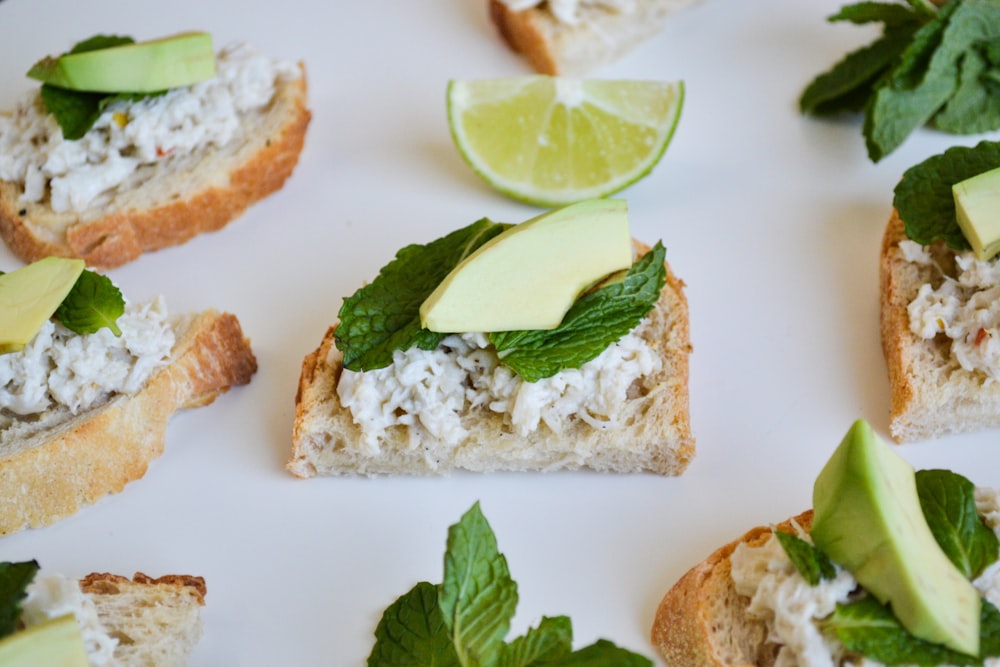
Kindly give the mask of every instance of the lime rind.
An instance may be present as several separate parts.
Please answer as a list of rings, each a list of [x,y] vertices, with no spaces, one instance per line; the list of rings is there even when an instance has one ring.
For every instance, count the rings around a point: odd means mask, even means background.
[[[447,90],[448,119],[451,136],[462,158],[479,177],[496,190],[512,198],[535,205],[553,207],[585,199],[610,196],[649,175],[661,159],[673,137],[681,115],[685,93],[684,81],[669,82],[584,80],[579,82],[539,75],[482,81],[450,81]],[[617,137],[631,138],[622,149]]]

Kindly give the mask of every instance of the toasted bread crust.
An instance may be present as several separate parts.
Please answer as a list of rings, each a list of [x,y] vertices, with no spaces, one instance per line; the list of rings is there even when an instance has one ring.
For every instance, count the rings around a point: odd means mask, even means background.
[[[746,614],[750,600],[737,594],[731,578],[731,555],[738,545],[759,546],[768,540],[773,532],[773,528],[761,526],[752,529],[739,538],[721,547],[685,574],[666,594],[658,607],[651,630],[651,640],[671,667],[769,667],[774,664],[778,647],[767,643],[766,625]],[[807,530],[811,527],[812,514],[810,510],[777,525],[776,529],[791,530],[795,524]]]
[[[636,45],[659,31],[666,16],[693,3],[698,0],[645,0],[636,4],[632,13],[620,12],[597,4],[578,7],[580,19],[575,25],[567,25],[557,20],[544,3],[536,7],[515,11],[499,0],[488,0],[488,13],[500,35],[510,48],[524,55],[533,68],[541,74],[583,76],[600,66],[619,58]]]
[[[79,582],[82,591],[89,595],[116,595],[121,593],[122,589],[135,585],[171,589],[185,592],[183,594],[192,596],[199,606],[204,606],[207,593],[206,583],[204,577],[181,574],[170,574],[155,578],[149,576],[141,572],[136,572],[132,578],[110,573],[90,573]]]
[[[683,285],[667,264],[667,281],[659,301],[638,331],[655,350],[662,363],[661,371],[638,381],[637,396],[628,404],[629,413],[620,429],[599,430],[577,420],[560,435],[543,426],[526,436],[519,436],[503,424],[503,416],[481,407],[460,416],[468,434],[455,448],[435,453],[436,459],[430,462],[422,448],[409,447],[405,427],[394,427],[382,438],[378,454],[365,453],[355,444],[361,440],[361,428],[354,422],[350,411],[341,404],[336,389],[342,370],[342,356],[334,342],[335,325],[328,329],[319,347],[305,357],[296,396],[296,410],[292,438],[292,453],[286,467],[298,477],[350,474],[442,474],[458,469],[485,472],[504,470],[546,470],[587,468],[615,472],[634,472],[646,470],[668,476],[682,473],[696,453],[690,423],[688,385],[690,345],[688,308]],[[649,246],[638,244],[640,254],[646,252]]]
[[[150,462],[162,453],[168,421],[177,410],[208,404],[232,386],[248,383],[258,365],[235,315],[206,311],[190,318],[181,327],[170,363],[155,372],[143,389],[133,396],[117,396],[108,403],[74,417],[47,432],[29,438],[6,451],[0,451],[0,534],[50,524],[109,494],[121,491],[127,483],[143,476]]]
[[[930,340],[923,339],[910,330],[908,307],[923,284],[939,284],[944,279],[936,266],[919,265],[906,261],[898,249],[898,243],[906,238],[904,224],[894,210],[883,236],[880,263],[880,329],[891,394],[890,433],[895,441],[901,443],[929,439],[944,435],[1000,427],[1000,383],[988,383],[984,373],[963,369],[951,353],[951,341],[942,335]],[[928,247],[933,258],[947,271],[954,262],[955,252],[939,242]]]
[[[302,149],[311,114],[306,105],[307,87],[304,66],[302,76],[279,87],[268,114],[275,114],[273,132],[264,137],[254,137],[249,143],[258,145],[251,155],[240,153],[236,163],[225,165],[226,175],[207,170],[197,173],[194,166],[187,167],[175,177],[183,195],[173,192],[159,193],[124,207],[117,206],[106,209],[89,209],[80,213],[54,214],[45,203],[25,204],[19,202],[19,186],[0,180],[0,235],[18,258],[30,262],[48,256],[79,257],[96,269],[109,269],[132,261],[144,253],[186,242],[196,235],[220,229],[257,201],[280,189],[295,167]],[[138,189],[162,187],[154,175],[152,181],[140,185]]]

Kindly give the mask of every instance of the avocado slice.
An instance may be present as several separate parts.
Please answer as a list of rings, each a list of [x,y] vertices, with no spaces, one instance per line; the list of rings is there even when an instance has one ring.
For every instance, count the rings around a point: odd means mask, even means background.
[[[35,336],[47,320],[52,316],[69,293],[84,270],[85,264],[84,260],[53,257],[48,257],[6,274],[0,275],[0,353],[14,352],[23,349]]]
[[[549,330],[558,327],[566,313],[583,291],[610,275],[632,265],[632,245],[625,201],[618,199],[587,200],[551,211],[509,228],[486,243],[457,265],[420,306],[421,325],[434,332],[495,332],[515,330]]]
[[[29,77],[53,86],[78,91],[109,93],[151,93],[177,87],[190,85],[215,76],[215,56],[211,36],[204,32],[187,32],[152,40],[66,54],[56,57],[48,57],[35,64],[28,72]]]
[[[1000,168],[996,168],[957,183],[952,186],[958,224],[979,260],[986,261],[1000,253]]]
[[[812,532],[813,542],[834,561],[847,569],[868,592],[884,604],[888,604],[901,624],[916,637],[943,645],[969,655],[978,656],[980,637],[980,595],[947,557],[935,540],[921,510],[913,468],[884,442],[864,420],[857,420],[852,426],[816,480],[813,495],[814,514]]]
[[[22,667],[26,665],[69,667],[88,667],[89,663],[88,658],[78,623],[72,614],[67,614],[14,633],[0,640],[0,667]]]

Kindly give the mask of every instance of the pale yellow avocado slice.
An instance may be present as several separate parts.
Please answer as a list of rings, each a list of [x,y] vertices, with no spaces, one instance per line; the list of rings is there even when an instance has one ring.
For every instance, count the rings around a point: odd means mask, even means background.
[[[78,259],[48,257],[6,274],[0,275],[0,353],[18,351],[31,341],[45,323],[54,313],[70,291],[85,268],[85,261]]]
[[[188,32],[153,40],[63,55],[56,58],[45,58],[30,69],[27,76],[51,85],[72,90],[107,93],[149,93],[192,84],[212,78],[215,74],[215,56],[211,36],[204,32]]]
[[[958,224],[979,260],[985,261],[1000,253],[1000,167],[957,183],[952,186]]]
[[[88,667],[89,661],[78,623],[72,614],[68,614],[11,634],[0,641],[0,667],[17,667],[34,666],[57,667]]]
[[[420,307],[421,325],[434,332],[496,332],[512,330],[548,330],[559,326],[565,314],[583,291],[612,273],[629,267],[632,262],[632,245],[625,201],[618,199],[592,199],[551,211],[510,228],[489,241],[456,266]]]
[[[832,560],[846,568],[866,590],[884,604],[888,604],[901,624],[915,637],[944,645],[968,655],[979,656],[981,596],[940,548],[924,518],[916,488],[914,469],[879,437],[865,421],[859,420],[854,424],[821,472],[814,485],[812,539]]]

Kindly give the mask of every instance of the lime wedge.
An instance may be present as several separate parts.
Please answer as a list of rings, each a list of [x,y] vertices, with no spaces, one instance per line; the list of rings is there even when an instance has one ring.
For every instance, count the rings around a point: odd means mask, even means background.
[[[673,135],[684,101],[684,82],[668,82],[623,80],[590,80],[534,75],[496,79],[450,81],[447,90],[448,121],[453,139],[465,162],[492,187],[518,200],[550,207],[613,194],[649,174],[662,156]]]

